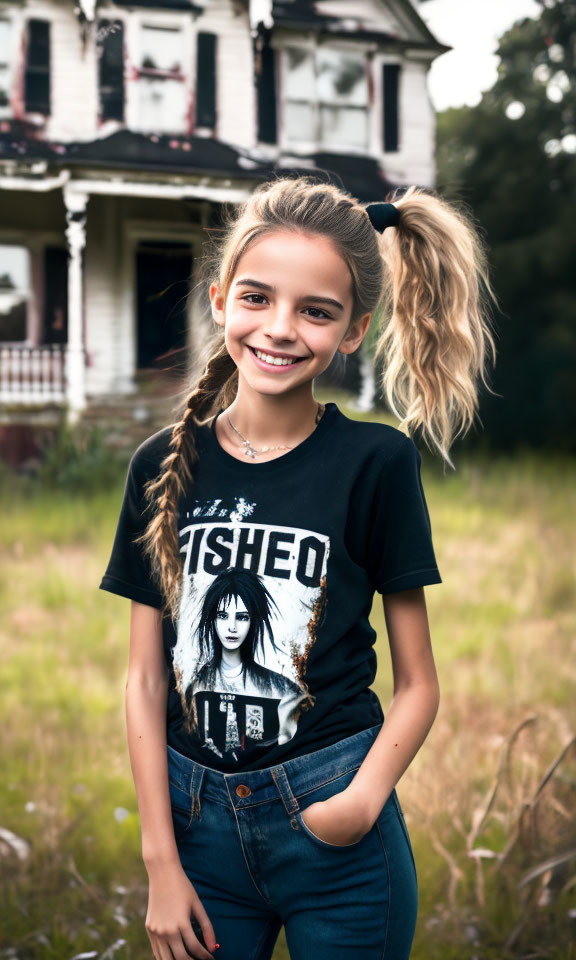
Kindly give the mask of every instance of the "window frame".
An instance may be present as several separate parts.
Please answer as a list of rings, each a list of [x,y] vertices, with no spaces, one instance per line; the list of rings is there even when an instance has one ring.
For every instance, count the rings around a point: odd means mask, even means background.
[[[44,123],[52,116],[53,79],[52,75],[53,69],[53,38],[52,21],[44,17],[28,16],[25,21],[25,52],[23,68],[23,98],[24,110],[27,115],[33,117],[41,117]],[[46,28],[47,40],[47,64],[30,64],[31,32],[31,24],[41,24]],[[38,109],[37,105],[30,107],[29,102],[31,98],[28,91],[28,77],[46,77],[47,87],[47,94],[44,109]]]
[[[7,23],[8,31],[8,39],[6,61],[1,65],[5,66],[7,75],[7,85],[6,87],[7,99],[6,105],[0,102],[0,118],[12,117],[13,113],[11,102],[12,88],[15,66],[16,41],[17,25],[13,17],[8,16],[8,11],[1,10],[0,15],[0,23]]]
[[[16,340],[3,339],[0,326],[0,347],[18,346],[27,347],[35,345],[32,333],[38,308],[38,291],[36,287],[36,264],[35,260],[36,250],[22,237],[0,236],[0,248],[6,247],[23,249],[27,255],[28,290],[24,291],[17,290],[18,293],[25,293],[25,301],[26,327],[24,339]],[[2,271],[0,255],[0,276]]]
[[[139,16],[132,18],[125,32],[126,58],[125,69],[130,65],[134,81],[128,84],[125,103],[125,125],[135,132],[179,137],[189,135],[190,129],[189,106],[187,102],[189,95],[191,80],[192,57],[190,53],[191,33],[189,25],[182,16],[155,16],[153,11],[146,11]],[[155,80],[159,82],[177,82],[183,85],[183,109],[180,124],[166,129],[157,129],[145,123],[140,101],[141,83],[147,80]],[[140,67],[143,51],[143,31],[147,28],[179,33],[182,44],[182,59],[178,70],[170,70]]]
[[[282,150],[298,153],[334,152],[364,156],[372,153],[373,138],[372,134],[373,112],[373,103],[370,95],[372,64],[372,47],[367,44],[340,43],[333,41],[329,43],[318,43],[315,38],[305,40],[293,38],[282,42],[277,48],[280,58],[280,94],[279,103],[281,111],[280,134],[280,145]],[[339,149],[321,138],[320,121],[321,105],[331,106],[326,100],[321,102],[316,84],[317,74],[317,53],[322,48],[349,56],[355,56],[363,63],[366,82],[366,104],[358,107],[334,103],[335,108],[341,105],[343,109],[356,109],[364,114],[366,121],[366,137],[364,146],[345,144]],[[289,69],[288,62],[288,49],[300,49],[312,54],[315,80],[314,97],[307,100],[289,98],[286,94]],[[302,140],[296,141],[291,139],[288,134],[286,121],[285,106],[288,102],[312,104],[313,122],[316,137],[309,141]]]

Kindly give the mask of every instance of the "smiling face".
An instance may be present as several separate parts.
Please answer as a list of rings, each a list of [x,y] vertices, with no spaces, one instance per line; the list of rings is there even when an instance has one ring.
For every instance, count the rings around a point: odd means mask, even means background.
[[[370,313],[349,327],[353,304],[352,278],[347,265],[329,238],[285,229],[267,234],[254,242],[240,258],[226,298],[221,295],[215,283],[209,289],[215,322],[224,327],[227,350],[238,368],[239,374],[253,389],[265,393],[279,393],[304,387],[326,370],[337,351],[343,354],[352,353],[358,348],[368,329]],[[286,364],[285,358],[297,360]]]
[[[221,600],[216,617],[215,625],[218,636],[223,646],[228,650],[235,650],[239,648],[245,639],[250,627],[250,615],[242,599],[238,597],[230,596]]]

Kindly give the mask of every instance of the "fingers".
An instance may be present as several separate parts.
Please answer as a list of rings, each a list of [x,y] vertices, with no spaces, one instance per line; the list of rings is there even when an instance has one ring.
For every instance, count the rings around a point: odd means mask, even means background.
[[[193,901],[190,916],[190,927],[202,946],[213,953],[216,948],[216,938],[214,930],[209,917],[200,899],[196,896]],[[183,935],[187,932],[187,928],[183,931]],[[211,955],[209,951],[208,956]]]
[[[151,943],[155,960],[174,960],[173,955],[169,947],[164,938],[158,935],[149,934],[149,938]]]
[[[203,960],[207,957],[211,957],[216,947],[216,939],[212,925],[208,916],[200,900],[194,905],[193,910],[190,916],[190,927],[193,935],[195,935],[201,946],[207,951],[206,955],[202,954]],[[182,935],[187,947],[189,948],[188,929],[183,929]]]
[[[186,949],[188,953],[184,955],[186,958],[190,955],[201,960],[214,960],[213,954],[206,949],[192,931],[191,927],[189,931],[185,930],[181,931],[181,936]],[[207,944],[214,941],[207,939],[207,933],[204,933],[204,938]]]
[[[155,960],[190,960],[190,956],[198,960],[214,960],[213,956],[197,939],[191,929],[187,931],[180,931],[176,934],[150,937]]]

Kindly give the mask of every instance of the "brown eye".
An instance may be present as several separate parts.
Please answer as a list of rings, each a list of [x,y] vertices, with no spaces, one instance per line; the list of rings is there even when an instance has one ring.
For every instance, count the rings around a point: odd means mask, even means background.
[[[253,293],[255,294],[249,294],[242,297],[241,299],[251,303],[254,302],[248,298],[255,297],[261,297],[265,302],[265,298],[263,294],[257,293]]]

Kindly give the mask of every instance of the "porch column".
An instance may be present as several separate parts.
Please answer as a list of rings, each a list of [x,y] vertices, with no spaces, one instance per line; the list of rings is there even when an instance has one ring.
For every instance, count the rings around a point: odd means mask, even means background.
[[[83,269],[82,256],[86,241],[86,210],[88,199],[87,194],[64,188],[64,197],[67,224],[66,235],[69,256],[68,275],[68,341],[66,353],[66,383],[67,417],[68,423],[73,424],[77,422],[85,405],[85,352],[83,340]]]

